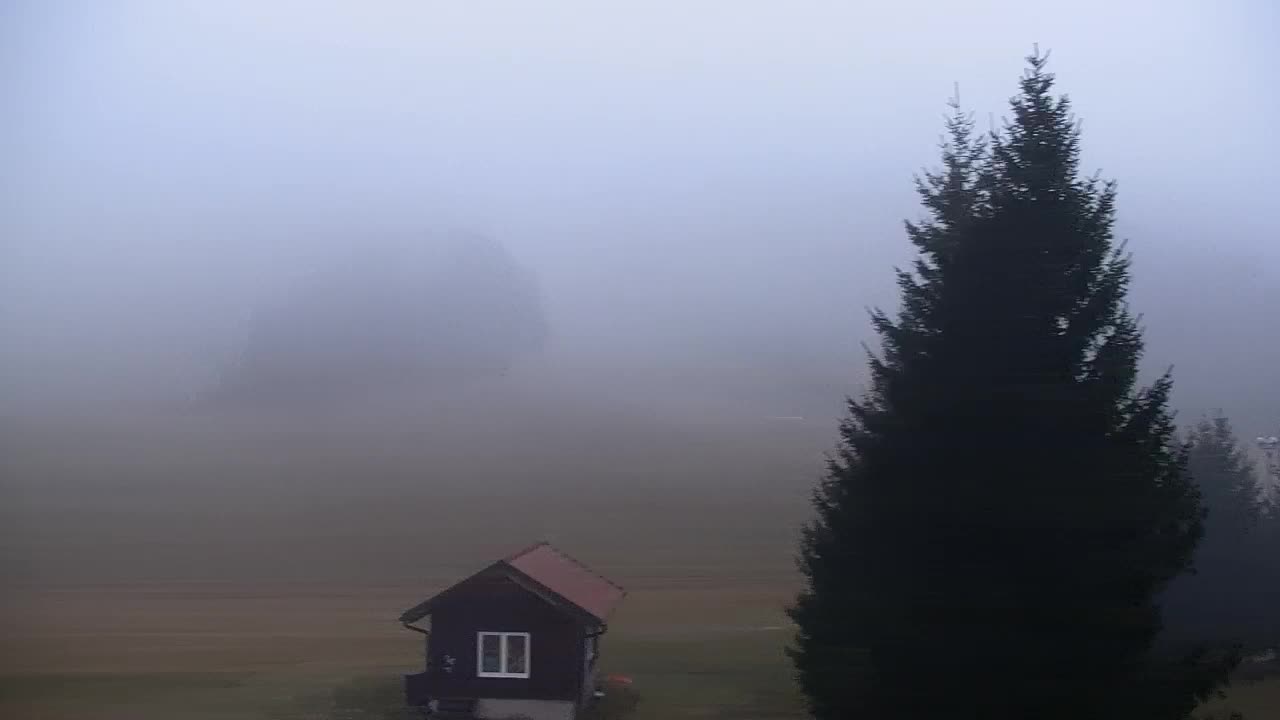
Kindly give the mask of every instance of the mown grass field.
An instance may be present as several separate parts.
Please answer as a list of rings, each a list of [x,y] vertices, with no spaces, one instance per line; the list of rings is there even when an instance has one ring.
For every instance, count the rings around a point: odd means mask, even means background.
[[[1270,720],[1280,717],[1280,677],[1274,676],[1264,680],[1238,684],[1227,692],[1226,698],[1208,703],[1202,711],[1202,717],[1216,720],[1230,718],[1233,712],[1240,712],[1246,720]]]
[[[399,717],[400,674],[416,671],[421,662],[421,639],[394,623],[394,613],[422,593],[409,586],[218,585],[186,586],[85,587],[27,590],[25,624],[7,631],[7,672],[0,681],[0,716],[11,718],[272,718]],[[791,717],[799,707],[782,650],[788,635],[782,610],[790,588],[701,579],[636,585],[615,618],[604,644],[603,670],[631,677],[639,703],[631,717]]]
[[[799,707],[783,652],[788,636],[783,609],[797,586],[792,564],[795,533],[830,434],[829,425],[685,423],[608,412],[517,410],[494,399],[493,411],[361,426],[180,421],[80,428],[6,427],[0,435],[0,581],[0,717],[40,720],[265,719],[399,716],[402,675],[422,667],[421,639],[395,622],[401,610],[480,567],[537,539],[551,540],[630,590],[603,643],[603,670],[633,677],[637,718],[793,716]]]

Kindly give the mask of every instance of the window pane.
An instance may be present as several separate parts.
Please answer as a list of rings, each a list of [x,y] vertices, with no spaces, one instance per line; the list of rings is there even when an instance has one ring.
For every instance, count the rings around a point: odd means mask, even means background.
[[[495,673],[502,672],[500,654],[501,636],[493,634],[481,634],[481,658],[480,671],[484,673]]]
[[[506,672],[511,673],[518,673],[522,674],[528,672],[527,667],[527,638],[522,635],[511,635],[506,637],[507,645],[507,667]]]

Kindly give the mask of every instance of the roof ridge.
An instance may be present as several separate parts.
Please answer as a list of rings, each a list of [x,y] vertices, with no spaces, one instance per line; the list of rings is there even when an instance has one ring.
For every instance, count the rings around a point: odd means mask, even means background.
[[[625,588],[607,577],[594,570],[590,567],[574,557],[557,548],[549,543],[544,542],[540,544],[546,545],[549,549],[575,565],[589,574],[607,583],[617,589],[625,593]]]
[[[502,562],[510,562],[518,558],[530,553],[539,547],[546,545],[555,551],[555,548],[551,546],[549,542],[542,540],[527,546],[518,551],[507,556],[502,559]]]

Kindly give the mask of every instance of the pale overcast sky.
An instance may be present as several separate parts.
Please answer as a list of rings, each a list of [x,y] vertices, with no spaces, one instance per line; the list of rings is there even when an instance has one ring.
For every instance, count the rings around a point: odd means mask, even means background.
[[[339,250],[383,235],[448,227],[481,231],[499,240],[540,278],[554,335],[548,355],[570,366],[672,368],[728,362],[768,364],[789,353],[788,372],[862,376],[859,342],[871,339],[864,307],[894,304],[892,266],[909,256],[901,221],[918,215],[911,174],[934,162],[945,100],[958,82],[964,106],[997,123],[1033,43],[1052,51],[1052,68],[1084,121],[1085,165],[1120,181],[1119,227],[1136,254],[1134,304],[1149,328],[1149,367],[1177,366],[1178,404],[1192,414],[1219,406],[1238,417],[1243,430],[1280,421],[1280,222],[1277,218],[1280,13],[1275,3],[1099,0],[1052,4],[1011,2],[430,2],[9,0],[0,11],[0,70],[6,111],[0,118],[0,390],[23,407],[65,397],[123,400],[189,392],[238,348],[251,309]]]

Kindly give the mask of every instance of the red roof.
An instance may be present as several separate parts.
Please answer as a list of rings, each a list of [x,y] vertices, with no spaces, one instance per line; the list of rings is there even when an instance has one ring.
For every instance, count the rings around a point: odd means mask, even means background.
[[[559,551],[544,541],[504,559],[504,562],[602,621],[607,618],[625,594],[623,588],[590,570],[579,562]]]

